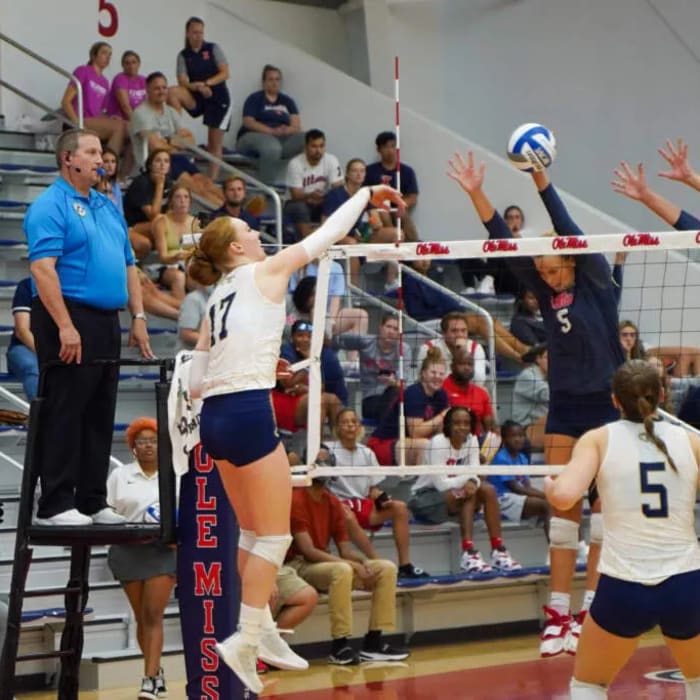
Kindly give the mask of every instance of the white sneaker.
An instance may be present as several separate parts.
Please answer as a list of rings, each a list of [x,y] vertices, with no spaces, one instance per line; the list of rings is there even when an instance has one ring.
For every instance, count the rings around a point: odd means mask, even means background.
[[[264,631],[261,637],[258,652],[258,657],[268,664],[280,669],[289,670],[307,670],[309,666],[308,662],[292,650],[287,643],[281,636],[276,628]]]
[[[32,521],[34,525],[45,526],[85,526],[90,525],[94,522],[91,517],[80,513],[77,509],[73,508],[54,515],[47,518],[42,518],[35,516]]]
[[[485,275],[482,279],[477,286],[477,292],[484,294],[488,294],[495,295],[495,290],[494,277],[491,275]]]
[[[256,664],[258,650],[255,646],[244,643],[238,631],[225,640],[215,645],[215,649],[221,658],[237,676],[244,685],[254,693],[258,694],[262,692],[264,686],[257,675]]]
[[[106,507],[89,516],[93,525],[118,525],[126,523],[127,519],[118,513],[111,507]]]
[[[577,651],[578,644],[582,629],[583,623],[587,614],[587,611],[583,610],[577,614],[571,616],[571,621],[568,632],[565,639],[564,651],[568,654],[575,655]]]
[[[493,571],[492,567],[483,560],[479,552],[477,551],[472,552],[464,551],[461,558],[460,567],[461,570],[466,573],[489,573]]]
[[[540,639],[540,653],[543,658],[558,656],[566,651],[569,644],[569,639],[572,619],[570,615],[562,615],[553,609],[544,605],[545,618],[545,622]]]
[[[491,564],[493,567],[502,571],[516,571],[522,569],[522,565],[512,558],[512,557],[506,549],[501,550],[493,549],[491,556]]]

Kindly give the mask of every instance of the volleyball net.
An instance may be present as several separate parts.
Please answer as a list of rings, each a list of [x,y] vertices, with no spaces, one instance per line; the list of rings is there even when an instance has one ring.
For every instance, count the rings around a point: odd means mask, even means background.
[[[426,455],[416,461],[416,452],[405,449],[408,441],[404,408],[405,387],[420,380],[421,345],[440,340],[439,318],[418,320],[401,300],[410,276],[415,286],[435,292],[471,317],[469,342],[477,341],[483,349],[487,376],[479,382],[491,397],[496,427],[513,418],[513,388],[526,364],[520,358],[528,343],[514,343],[509,328],[514,309],[513,296],[474,293],[467,275],[477,267],[487,274],[509,259],[538,256],[604,254],[619,294],[619,320],[633,324],[628,327],[647,358],[655,358],[665,379],[664,417],[673,421],[687,395],[700,380],[700,231],[626,232],[582,237],[566,236],[389,244],[364,244],[333,247],[318,263],[313,309],[309,311],[312,329],[308,362],[308,412],[306,426],[305,465],[294,469],[296,484],[308,483],[312,476],[366,475],[403,476],[407,475],[476,473],[474,468],[457,465],[436,466]],[[343,464],[331,467],[313,465],[321,444],[338,439],[322,421],[324,381],[321,357],[324,350],[339,353],[348,395],[343,402],[363,420],[363,389],[368,389],[358,357],[342,341],[343,335],[377,335],[381,322],[393,313],[399,321],[399,357],[394,368],[398,379],[399,431],[395,467],[371,467]],[[534,464],[514,467],[488,464],[499,444],[498,430],[488,437],[493,443],[482,449],[482,463],[476,472],[480,475],[522,474],[539,475],[558,473],[564,465]],[[388,279],[399,281],[398,291],[388,295],[383,292]],[[364,420],[367,436],[376,429],[376,422]],[[582,370],[579,383],[585,385],[587,378]],[[332,299],[343,289],[340,301]]]

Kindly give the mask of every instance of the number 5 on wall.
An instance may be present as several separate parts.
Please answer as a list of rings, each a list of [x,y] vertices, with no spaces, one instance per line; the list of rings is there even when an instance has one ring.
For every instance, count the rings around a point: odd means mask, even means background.
[[[119,20],[117,10],[114,4],[108,0],[98,0],[98,30],[100,35],[104,37],[113,37],[118,31]],[[101,15],[105,10],[109,16],[109,21],[106,25],[102,23]]]

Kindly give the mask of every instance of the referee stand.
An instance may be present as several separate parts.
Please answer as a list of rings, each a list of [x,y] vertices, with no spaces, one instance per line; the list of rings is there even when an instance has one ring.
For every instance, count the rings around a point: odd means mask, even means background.
[[[32,526],[34,496],[38,478],[37,461],[42,423],[43,392],[31,403],[16,534],[15,552],[8,609],[8,627],[0,661],[0,700],[14,700],[17,662],[60,658],[57,696],[58,700],[79,700],[79,677],[84,638],[83,621],[89,594],[89,575],[91,548],[99,545],[144,543],[159,539],[168,544],[175,542],[175,478],[172,466],[172,450],[168,431],[167,402],[169,388],[168,373],[173,367],[173,360],[105,360],[94,364],[117,364],[121,366],[158,366],[161,374],[155,384],[156,412],[158,427],[159,494],[161,507],[161,524],[131,524],[81,527],[71,526]],[[59,650],[17,656],[24,598],[33,597],[64,594],[66,615]],[[71,547],[69,579],[65,587],[57,587],[34,592],[24,590],[32,561],[33,546]],[[42,373],[61,369],[62,362],[45,367]]]

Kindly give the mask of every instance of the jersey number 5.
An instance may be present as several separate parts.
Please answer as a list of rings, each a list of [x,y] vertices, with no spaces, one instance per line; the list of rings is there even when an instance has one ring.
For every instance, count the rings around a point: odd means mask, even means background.
[[[556,317],[561,326],[560,329],[563,334],[567,334],[571,330],[572,326],[571,322],[568,316],[569,308],[562,308],[556,312]]]
[[[209,309],[210,331],[210,347],[213,347],[218,340],[222,340],[226,338],[228,334],[227,325],[227,320],[230,309],[237,292],[233,292],[220,300],[217,310],[216,305],[212,305]],[[217,316],[220,321],[220,329],[217,336],[216,330],[217,324]]]
[[[644,516],[650,518],[668,518],[668,500],[666,487],[662,484],[655,484],[649,483],[649,476],[650,472],[666,472],[666,462],[654,462],[652,463],[640,463],[640,487],[642,494],[651,494],[658,499],[658,507],[653,507],[648,503],[643,503],[641,509]]]

